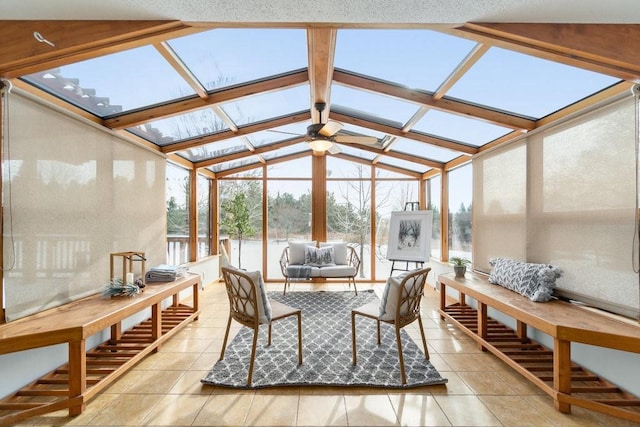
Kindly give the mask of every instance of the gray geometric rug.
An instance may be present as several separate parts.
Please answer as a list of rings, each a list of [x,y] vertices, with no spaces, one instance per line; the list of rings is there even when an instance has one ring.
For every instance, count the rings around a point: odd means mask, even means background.
[[[372,289],[359,292],[357,296],[352,292],[288,292],[285,296],[280,292],[268,292],[269,298],[302,309],[303,365],[297,366],[297,324],[295,316],[274,322],[272,328],[272,346],[267,346],[267,325],[261,325],[260,330],[252,383],[251,387],[246,386],[253,331],[244,326],[227,346],[224,360],[217,362],[201,382],[206,384],[234,388],[258,388],[281,386],[314,385],[385,387],[394,388],[407,388],[446,383],[447,379],[443,378],[424,356],[423,352],[414,342],[405,331],[401,329],[401,335],[407,382],[405,386],[401,384],[399,364],[394,329],[391,325],[381,324],[381,346],[376,345],[376,321],[357,316],[357,347],[358,365],[352,365],[351,332],[350,310],[372,301],[380,301]]]

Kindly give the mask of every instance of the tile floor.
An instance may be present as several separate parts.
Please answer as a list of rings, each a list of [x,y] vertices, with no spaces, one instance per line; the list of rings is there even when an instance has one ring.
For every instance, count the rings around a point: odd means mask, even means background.
[[[157,353],[149,356],[115,383],[88,403],[86,410],[79,416],[72,418],[62,411],[26,420],[20,426],[42,425],[107,426],[396,426],[627,426],[635,424],[575,407],[569,416],[555,411],[551,399],[494,356],[480,352],[472,340],[454,327],[438,319],[439,293],[429,288],[423,301],[424,324],[432,363],[448,380],[448,384],[414,389],[404,391],[366,388],[300,387],[254,390],[231,390],[201,385],[200,380],[219,357],[228,313],[228,305],[223,283],[209,284],[201,294],[202,313],[199,320],[181,331]],[[293,290],[347,290],[341,284],[315,286],[296,284]],[[406,329],[419,344],[420,336],[416,323]],[[380,292],[383,286],[360,284],[359,289],[372,288]],[[269,290],[282,290],[282,284],[268,284]]]

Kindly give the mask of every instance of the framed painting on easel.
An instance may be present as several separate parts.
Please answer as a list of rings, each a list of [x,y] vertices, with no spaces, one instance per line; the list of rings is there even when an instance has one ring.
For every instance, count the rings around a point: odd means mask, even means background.
[[[432,225],[432,210],[420,210],[418,211],[395,211],[391,213],[389,232],[389,237],[387,251],[387,259],[391,261],[405,261],[428,262],[430,257]]]

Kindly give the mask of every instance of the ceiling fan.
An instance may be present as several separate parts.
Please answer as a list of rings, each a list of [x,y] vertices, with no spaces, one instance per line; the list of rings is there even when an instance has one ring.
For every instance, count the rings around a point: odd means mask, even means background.
[[[327,121],[327,123],[322,123],[322,112],[326,108],[326,103],[316,103],[314,106],[319,113],[320,119],[320,123],[312,124],[307,127],[307,143],[312,150],[318,152],[328,152],[332,154],[336,154],[340,152],[340,148],[335,143],[375,144],[379,142],[376,137],[347,134],[337,134],[344,127],[341,123],[334,121]]]

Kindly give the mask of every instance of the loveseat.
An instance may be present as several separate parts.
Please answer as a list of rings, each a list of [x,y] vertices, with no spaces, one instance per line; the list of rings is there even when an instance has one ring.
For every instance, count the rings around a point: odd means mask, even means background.
[[[343,242],[332,243],[328,242],[304,241],[306,242],[290,242],[281,255],[280,262],[281,271],[285,279],[283,294],[286,294],[287,287],[291,285],[291,280],[311,280],[315,278],[342,278],[347,279],[349,287],[353,284],[357,296],[357,291],[355,278],[359,270],[361,261],[354,248]]]

